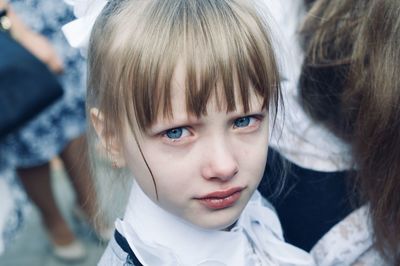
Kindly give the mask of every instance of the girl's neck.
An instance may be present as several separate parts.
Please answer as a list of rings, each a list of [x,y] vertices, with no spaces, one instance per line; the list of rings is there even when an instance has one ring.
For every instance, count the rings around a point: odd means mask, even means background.
[[[284,242],[279,221],[271,206],[264,200],[260,194],[256,191],[242,213],[239,219],[230,231],[205,230],[188,223],[165,211],[147,197],[135,182],[134,182],[124,219],[116,222],[116,228],[126,239],[137,257],[146,265],[231,265],[314,265],[310,255]]]
[[[134,181],[123,221],[117,224],[117,230],[121,232],[127,239],[130,245],[136,243],[130,243],[129,238],[124,231],[127,226],[131,228],[143,242],[151,246],[159,246],[166,247],[172,251],[181,261],[200,261],[205,259],[209,259],[212,254],[216,254],[214,259],[224,261],[231,265],[229,262],[243,261],[243,251],[246,247],[246,239],[242,237],[241,241],[235,241],[238,237],[237,226],[233,227],[230,232],[226,231],[209,230],[198,227],[187,222],[164,210],[147,197],[137,184]],[[233,250],[243,250],[235,256],[231,254]],[[225,252],[221,249],[223,245]]]
[[[164,210],[151,200],[141,189],[135,181],[132,186],[131,193],[128,202],[124,217],[124,220],[136,229],[138,234],[146,238],[155,237],[149,240],[157,239],[160,233],[167,237],[168,233],[168,229],[178,230],[196,232],[203,235],[225,234],[233,228],[236,223],[231,226],[226,230],[222,231],[204,229],[189,223],[174,215]],[[151,227],[155,229],[150,232],[145,231],[143,233],[141,229],[147,229]],[[176,241],[176,235],[173,236]],[[167,232],[164,232],[165,229]]]

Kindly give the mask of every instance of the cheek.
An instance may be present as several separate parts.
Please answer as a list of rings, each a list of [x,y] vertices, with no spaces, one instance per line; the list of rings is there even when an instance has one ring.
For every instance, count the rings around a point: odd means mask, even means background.
[[[267,149],[265,149],[261,151],[252,152],[245,156],[243,160],[241,160],[245,163],[242,165],[247,168],[249,172],[253,173],[256,176],[261,176],[263,172],[266,165],[267,157]]]
[[[126,166],[132,174],[134,178],[145,194],[154,200],[156,197],[156,191],[154,185],[153,179],[149,169],[146,164],[141,154],[139,149],[136,144],[129,142],[130,143],[125,143],[125,147],[128,147],[124,151],[124,155]]]
[[[187,191],[189,186],[191,185],[191,179],[194,175],[195,166],[193,164],[193,154],[189,152],[184,153],[180,152],[167,151],[158,145],[144,140],[140,145],[148,166],[146,164],[137,147],[126,152],[126,157],[130,158],[129,167],[138,183],[148,196],[150,193],[155,194],[155,190],[154,181],[157,188],[157,192],[160,200],[167,194],[175,194],[179,191]],[[155,199],[154,195],[150,195]]]
[[[269,139],[268,132],[268,127],[263,127],[265,128],[261,128],[258,132],[254,132],[254,134],[244,135],[237,137],[235,142],[236,148],[238,148],[242,151],[242,155],[248,156],[257,155],[261,155],[265,154],[268,148]],[[257,158],[254,158],[250,157],[250,158],[255,159]]]
[[[154,176],[158,189],[159,193],[169,193],[172,191],[173,193],[187,191],[191,185],[194,177],[199,175],[195,171],[196,167],[191,161],[192,157],[188,156],[184,157],[179,157],[165,154],[164,156],[154,156],[157,157],[163,157],[161,158],[153,158],[148,162]]]
[[[259,135],[244,139],[241,140],[241,143],[237,143],[236,149],[240,151],[239,156],[240,156],[241,166],[245,168],[252,173],[257,176],[262,175],[265,167],[266,163],[268,148],[268,134],[259,134]]]

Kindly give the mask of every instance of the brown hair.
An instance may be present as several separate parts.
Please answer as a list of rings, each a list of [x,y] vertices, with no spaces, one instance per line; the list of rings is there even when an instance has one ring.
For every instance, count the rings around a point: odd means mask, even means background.
[[[369,204],[377,247],[383,256],[397,265],[400,264],[400,107],[400,16],[400,0],[357,0],[353,1],[341,0],[317,0],[310,11],[303,28],[305,42],[306,58],[301,79],[301,94],[304,108],[318,121],[322,122],[352,146],[354,161],[357,166],[357,179],[355,183],[363,201]]]
[[[186,68],[186,108],[188,113],[200,116],[205,114],[207,103],[212,95],[221,96],[218,103],[229,112],[236,108],[236,99],[240,99],[245,112],[249,109],[249,89],[253,88],[257,95],[263,98],[263,107],[268,107],[269,103],[278,101],[279,77],[267,26],[261,15],[255,10],[250,1],[192,0],[125,0],[110,2],[97,20],[91,36],[88,61],[89,65],[88,99],[90,108],[94,106],[102,111],[106,124],[105,133],[121,129],[127,120],[132,130],[137,123],[140,130],[144,130],[155,122],[159,115],[171,116],[171,80],[177,64],[182,60]]]

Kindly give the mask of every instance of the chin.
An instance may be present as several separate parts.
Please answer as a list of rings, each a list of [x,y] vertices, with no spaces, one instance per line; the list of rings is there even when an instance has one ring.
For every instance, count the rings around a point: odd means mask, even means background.
[[[237,220],[239,219],[240,213],[229,213],[229,209],[221,211],[221,213],[216,213],[204,221],[197,221],[196,225],[204,229],[211,230],[224,231],[228,231],[235,225]]]

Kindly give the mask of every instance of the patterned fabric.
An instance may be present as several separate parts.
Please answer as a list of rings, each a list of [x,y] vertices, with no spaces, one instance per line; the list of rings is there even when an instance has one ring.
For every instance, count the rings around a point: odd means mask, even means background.
[[[377,251],[374,247],[372,228],[371,229],[368,207],[364,206],[353,212],[330,230],[327,234],[325,234],[313,248],[311,252],[318,266],[350,265],[355,266],[377,266],[392,265],[390,262],[384,261]]]
[[[21,188],[14,175],[14,172],[8,169],[0,169],[0,203],[0,254],[2,254],[7,245],[11,242],[13,238],[21,228],[25,212],[28,210],[27,198],[26,195]]]
[[[0,143],[0,157],[6,156],[10,163],[19,167],[27,167],[39,165],[48,161],[60,152],[70,140],[82,134],[85,129],[85,63],[78,50],[71,48],[65,39],[60,29],[62,25],[73,19],[72,11],[69,8],[63,1],[45,0],[11,0],[10,2],[17,14],[22,18],[25,23],[35,31],[40,33],[46,36],[54,46],[64,63],[64,73],[59,77],[62,83],[65,91],[63,98],[51,106],[28,124],[17,132]],[[0,162],[5,161],[1,157]]]
[[[84,133],[85,127],[85,63],[79,52],[68,45],[60,29],[62,25],[73,19],[72,11],[63,1],[51,0],[10,0],[13,9],[25,23],[35,31],[45,35],[53,45],[64,62],[64,73],[59,77],[65,91],[63,98],[54,104],[18,131],[0,142],[0,187],[1,191],[0,198],[0,254],[23,224],[24,210],[28,206],[25,194],[19,185],[14,172],[15,167],[29,167],[39,165],[47,162],[61,151],[70,140]]]

